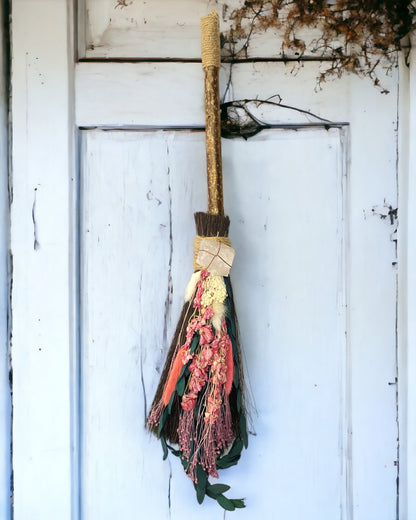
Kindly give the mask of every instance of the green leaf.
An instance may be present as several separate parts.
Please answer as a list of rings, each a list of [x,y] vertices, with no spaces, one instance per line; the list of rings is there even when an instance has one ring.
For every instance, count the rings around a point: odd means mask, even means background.
[[[235,364],[234,371],[234,386],[238,388],[240,384],[239,369],[239,368],[236,362]]]
[[[186,473],[187,469],[188,471],[189,461],[187,459],[182,456],[181,455],[180,459],[183,467]]]
[[[165,407],[161,415],[161,416],[158,429],[158,436],[160,436],[167,418],[168,416],[168,411],[167,407]]]
[[[232,458],[238,455],[240,455],[243,447],[243,441],[240,439],[236,439],[234,442],[232,447],[230,451],[227,455],[227,456]]]
[[[179,450],[177,450],[171,446],[167,444],[168,449],[169,449],[174,456],[180,457],[182,454],[183,453]]]
[[[241,391],[239,388],[237,392],[237,396],[236,403],[238,412],[242,411],[241,410]]]
[[[208,483],[207,488],[207,494],[212,495],[216,497],[221,494],[224,493],[230,489],[230,486],[229,486],[225,484],[214,484],[212,485]]]
[[[163,433],[160,437],[161,442],[163,450],[163,460],[165,460],[167,458],[168,454],[168,449],[166,441],[164,434]]]
[[[230,511],[234,511],[235,510],[235,506],[232,501],[223,495],[219,495],[217,498],[217,501],[221,507],[222,507],[226,510]]]
[[[179,396],[182,396],[184,392],[185,388],[185,377],[182,377],[177,381],[175,389]]]
[[[240,430],[240,434],[242,438],[244,445],[244,446],[247,450],[248,444],[248,438],[246,426],[246,419],[244,414],[242,412],[240,415],[239,422]]]
[[[244,499],[231,499],[231,501],[236,508],[244,508],[246,507],[244,501]]]
[[[190,350],[191,355],[196,349],[199,343],[199,335],[197,334],[195,334],[192,340]]]
[[[196,486],[197,496],[197,500],[200,505],[203,501],[205,497],[207,485],[207,476],[204,470],[201,465],[198,464],[196,470],[197,482]]]
[[[175,395],[175,391],[173,391],[168,405],[168,414],[172,413],[171,412],[172,406],[174,401]]]
[[[240,458],[240,456],[239,456],[235,458],[228,458],[226,457],[222,459],[217,461],[216,465],[217,469],[226,469],[231,467],[237,464]]]
[[[231,449],[227,454],[222,457],[218,459],[216,465],[218,469],[225,469],[237,464],[240,458],[243,445],[243,441],[240,439],[235,439],[235,440]]]

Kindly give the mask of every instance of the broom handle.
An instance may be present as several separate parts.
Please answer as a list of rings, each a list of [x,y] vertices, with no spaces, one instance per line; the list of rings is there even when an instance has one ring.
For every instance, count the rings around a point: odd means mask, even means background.
[[[224,215],[223,198],[222,173],[221,146],[221,131],[219,85],[220,49],[219,16],[214,10],[212,13],[201,19],[201,34],[202,66],[204,71],[205,83],[205,109],[206,131],[206,154],[207,170],[208,192],[208,214]]]

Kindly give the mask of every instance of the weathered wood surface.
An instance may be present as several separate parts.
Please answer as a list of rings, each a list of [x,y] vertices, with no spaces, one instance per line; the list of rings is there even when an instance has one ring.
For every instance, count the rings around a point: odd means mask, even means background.
[[[133,59],[148,58],[200,60],[200,19],[215,9],[220,15],[220,29],[223,34],[228,36],[232,21],[232,12],[243,5],[243,0],[184,0],[173,2],[162,0],[128,0],[122,3],[115,0],[82,0],[79,4],[79,57],[90,59]],[[270,29],[266,31],[254,32],[245,51],[239,54],[239,58],[267,57],[282,58],[283,29]],[[221,53],[225,57],[243,50],[247,42],[247,38],[237,39],[234,35],[232,44],[225,42]],[[315,29],[301,32],[306,42],[312,42],[320,34]],[[248,17],[245,26],[249,33],[251,20],[256,15],[247,8]],[[296,58],[300,55],[286,48],[284,56]],[[285,12],[280,12],[280,19],[285,18]]]
[[[76,124],[81,127],[97,126],[116,127],[141,127],[204,126],[203,72],[199,63],[167,63],[77,63],[76,68]],[[298,68],[288,63],[256,63],[234,64],[230,78],[230,67],[223,64],[220,73],[221,95],[226,101],[236,99],[266,99],[279,94],[283,104],[308,111],[335,122],[350,122],[357,125],[353,135],[354,157],[354,161],[363,161],[365,157],[361,153],[368,145],[378,147],[378,139],[371,142],[367,137],[369,128],[389,120],[391,125],[396,119],[396,104],[393,100],[397,94],[397,76],[386,78],[386,87],[391,90],[391,95],[381,95],[372,85],[370,80],[346,74],[340,81],[331,81],[321,90],[315,91],[315,79],[319,69],[319,63],[306,63]],[[283,124],[303,124],[317,121],[312,117],[307,117],[298,111],[282,108],[270,111],[265,107],[264,119]],[[395,140],[394,128],[389,129],[383,141]],[[228,81],[231,85],[226,93]]]
[[[134,518],[138,516],[217,518],[224,516],[212,503],[198,509],[192,487],[177,464],[162,461],[158,442],[144,434],[144,388],[148,407],[191,269],[192,210],[205,208],[205,184],[197,179],[203,172],[203,136],[199,133],[84,130],[79,150],[81,206],[77,204],[74,188],[76,179],[72,143],[72,109],[79,127],[199,126],[203,124],[202,85],[199,64],[78,64],[72,92],[71,1],[17,0],[13,3],[13,159],[12,252],[14,260],[13,315],[15,520],[50,520],[76,518],[79,497],[82,505],[82,518]],[[257,63],[234,66],[229,98],[263,98],[279,93],[287,104],[309,110],[334,121],[350,123],[350,129],[273,130],[248,141],[224,142],[225,204],[232,218],[232,235],[237,252],[233,275],[244,344],[259,414],[249,450],[238,466],[225,473],[224,480],[249,501],[244,518],[270,517],[270,504],[286,520],[334,518],[353,520],[390,520],[395,517],[397,426],[395,377],[396,373],[396,287],[394,230],[396,225],[397,77],[386,80],[392,94],[382,97],[368,82],[347,76],[314,93],[317,64],[305,64],[296,77],[285,64]],[[305,116],[281,109],[266,116],[281,124],[306,122]],[[75,270],[79,249],[74,237],[77,214],[80,220],[81,272]],[[77,276],[81,275],[82,315],[77,320]],[[77,481],[78,460],[82,471],[81,488]],[[75,338],[78,325],[81,333],[80,351]],[[81,445],[78,453],[76,429],[79,424]],[[79,384],[82,398],[79,409],[76,397]],[[228,69],[223,68],[222,85],[226,84]],[[255,254],[257,247],[266,249],[268,254]]]
[[[400,455],[400,518],[416,520],[416,496],[414,492],[416,484],[416,367],[416,278],[415,274],[416,256],[416,214],[416,187],[415,180],[416,158],[416,149],[414,145],[416,137],[416,57],[414,46],[416,42],[413,36],[412,41],[413,48],[407,61],[401,60],[399,132],[400,137],[399,160],[399,219],[400,223],[398,249],[399,269],[398,300],[399,382]]]
[[[395,514],[397,468],[395,464],[397,446],[396,397],[395,380],[396,370],[395,303],[396,295],[395,244],[391,239],[395,229],[396,187],[396,78],[389,80],[390,96],[376,94],[371,84],[348,76],[319,92],[313,92],[317,64],[307,64],[295,75],[283,64],[256,63],[234,66],[232,80],[232,97],[237,99],[258,97],[263,99],[277,93],[281,94],[284,103],[305,109],[335,121],[349,121],[351,130],[345,153],[349,178],[345,217],[349,228],[349,236],[345,246],[350,261],[345,265],[349,306],[347,321],[347,350],[345,361],[345,395],[343,423],[349,441],[344,443],[346,461],[350,461],[349,471],[343,467],[343,515],[359,520],[390,518]],[[187,76],[197,92],[200,72],[197,64],[109,64],[82,64],[78,65],[76,73],[79,92],[76,115],[79,126],[128,126],[135,127],[160,126],[164,117],[166,126],[186,125],[198,126],[203,124],[202,98],[189,97],[185,106],[173,102],[176,96],[181,100],[180,79]],[[294,111],[279,108],[265,115],[271,122],[301,124],[314,119]],[[303,145],[299,143],[298,154],[294,153],[288,176],[302,159]],[[111,108],[111,100],[104,87],[106,78],[110,79],[112,99],[116,98],[116,109]],[[290,218],[290,226],[296,225],[298,207],[295,203]],[[313,198],[321,196],[317,185],[309,195]],[[128,78],[144,77],[143,83],[132,83]],[[251,216],[247,221],[256,221],[256,211],[250,208]],[[310,495],[312,489],[305,484],[302,494]],[[374,137],[375,128],[384,130]],[[374,469],[368,478],[368,466]],[[310,431],[299,426],[299,431]],[[275,166],[280,169],[280,159]],[[298,329],[292,321],[292,329]]]
[[[75,350],[72,334],[74,279],[70,262],[72,195],[74,180],[74,163],[71,142],[72,136],[70,74],[72,64],[70,60],[70,4],[64,0],[13,0],[12,60],[12,143],[13,162],[12,166],[13,200],[11,206],[11,252],[13,259],[12,311],[13,423],[14,520],[68,520],[72,518],[71,450],[75,449],[71,433],[71,392],[75,383],[71,369],[71,357]]]
[[[9,282],[8,270],[9,256],[9,222],[8,199],[8,82],[7,64],[8,53],[5,30],[5,8],[3,4],[0,8],[0,141],[0,428],[0,491],[0,518],[7,520],[11,519],[11,399],[9,379],[8,323],[8,306],[9,300],[8,296]]]
[[[258,414],[254,417],[256,432],[238,467],[222,475],[223,481],[232,482],[234,496],[248,496],[248,509],[240,514],[246,518],[265,516],[274,508],[277,516],[335,518],[345,501],[343,485],[347,466],[345,391],[346,319],[344,261],[344,131],[314,129],[300,131],[271,130],[247,142],[240,140],[224,142],[225,204],[231,219],[231,238],[238,253],[233,268],[235,296],[252,388]],[[81,257],[82,271],[82,468],[83,518],[111,519],[117,512],[125,518],[134,518],[134,511],[152,510],[156,518],[179,518],[195,510],[193,484],[183,475],[179,461],[163,462],[159,443],[145,432],[142,425],[159,377],[159,371],[182,303],[184,288],[192,271],[193,211],[206,207],[203,134],[178,132],[115,132],[87,131],[83,136]],[[215,504],[205,504],[198,513],[198,518],[223,518]],[[286,218],[298,207],[298,218],[289,226]],[[302,158],[295,160],[298,148],[302,148]]]

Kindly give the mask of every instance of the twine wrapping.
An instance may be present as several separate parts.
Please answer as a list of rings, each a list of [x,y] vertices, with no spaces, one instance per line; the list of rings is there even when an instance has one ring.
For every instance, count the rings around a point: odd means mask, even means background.
[[[219,20],[218,14],[214,10],[210,14],[201,19],[201,49],[202,65],[203,69],[212,66],[219,68],[220,66],[220,43]]]
[[[194,258],[193,263],[195,271],[204,269],[204,267],[198,264],[197,260],[200,247],[202,240],[210,240],[215,241],[228,246],[232,247],[231,240],[227,237],[213,236],[215,237],[205,237],[197,235],[194,242]]]

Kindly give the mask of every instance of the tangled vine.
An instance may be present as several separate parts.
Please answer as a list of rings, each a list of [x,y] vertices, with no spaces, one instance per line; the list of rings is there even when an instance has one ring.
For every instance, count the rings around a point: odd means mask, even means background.
[[[222,15],[229,28],[222,33],[222,51],[223,61],[233,62],[249,58],[250,44],[254,35],[269,31],[277,43],[274,54],[285,60],[298,60],[300,64],[306,58],[312,58],[326,63],[320,72],[317,81],[319,87],[330,77],[339,77],[345,72],[352,72],[361,77],[369,77],[383,93],[387,92],[380,81],[380,71],[389,73],[397,63],[398,52],[409,47],[408,36],[415,27],[416,3],[411,0],[221,0],[218,4],[222,5]],[[115,8],[127,8],[138,0],[115,0]]]
[[[415,26],[413,19],[416,9],[410,0],[246,0],[242,6],[229,11],[228,16],[231,22],[231,28],[224,40],[224,47],[228,48],[230,61],[247,57],[251,37],[256,33],[274,29],[283,35],[281,42],[281,51],[283,58],[293,56],[300,60],[307,54],[326,61],[327,65],[317,78],[319,86],[330,77],[339,77],[346,71],[371,78],[375,85],[385,92],[378,76],[378,65],[383,66],[385,70],[390,71],[397,61],[397,52],[408,45],[404,39]],[[305,29],[312,29],[317,36],[310,42],[305,41]]]

